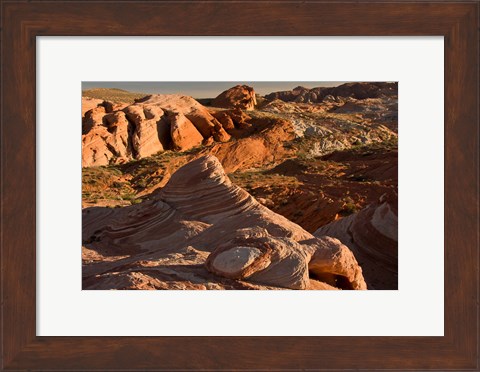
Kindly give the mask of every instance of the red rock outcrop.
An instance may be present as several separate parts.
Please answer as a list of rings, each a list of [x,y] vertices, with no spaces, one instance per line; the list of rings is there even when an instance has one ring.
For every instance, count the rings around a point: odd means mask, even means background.
[[[222,124],[222,126],[227,132],[235,128],[235,125],[233,121],[231,116],[225,111],[218,111],[212,113],[215,118]]]
[[[235,109],[211,112],[212,114],[222,125],[225,130],[230,133],[235,133],[235,129],[248,129],[251,125],[249,122],[252,118],[242,110],[238,108]]]
[[[91,166],[106,165],[112,163],[122,163],[129,160],[146,157],[171,148],[182,151],[198,145],[204,140],[211,138],[218,142],[228,142],[231,137],[216,118],[203,106],[191,97],[180,95],[150,95],[126,107],[108,102],[103,102],[99,105],[85,112],[83,120],[83,131],[82,166]],[[124,128],[120,139],[117,130],[113,128]],[[175,115],[167,115],[166,112],[175,112]]]
[[[174,149],[177,150],[182,151],[190,149],[201,144],[203,140],[202,136],[195,127],[190,120],[186,118],[183,114],[176,112],[172,112],[168,114],[168,118],[170,121],[170,133],[172,140]]]
[[[363,270],[364,277],[370,289],[398,289],[398,216],[396,200],[388,200],[385,195],[380,198],[379,203],[374,203],[356,213],[321,227],[313,235],[322,236],[326,235],[337,238],[351,249]]]
[[[204,138],[207,138],[213,135],[215,124],[217,121],[204,106],[191,97],[177,94],[158,94],[154,95],[151,95],[137,101],[134,105],[144,107],[158,107],[164,110],[173,111],[181,113],[191,121]]]
[[[131,159],[133,155],[133,149],[129,139],[130,134],[129,123],[122,111],[104,115],[104,107],[100,106],[86,113],[87,124],[93,123],[88,133],[82,136],[82,166],[91,166],[106,165],[112,162],[119,163],[123,163]],[[97,116],[98,110],[102,114],[101,122],[93,120],[99,117]]]
[[[103,101],[101,104],[105,109],[107,113],[110,113],[121,110],[129,105],[128,103],[116,102],[107,101]]]
[[[205,156],[192,161],[175,172],[165,187],[150,200],[134,206],[121,208],[89,208],[83,210],[83,289],[265,289],[270,288],[285,289],[366,289],[361,269],[351,251],[336,239],[324,237],[316,238],[296,224],[262,206],[247,192],[231,183],[218,160],[212,156]]]
[[[254,133],[239,139],[223,144],[216,144],[207,150],[209,154],[215,155],[221,161],[222,165],[228,173],[261,166],[283,159],[288,151],[284,146],[284,142],[294,139],[294,133],[292,123],[286,120],[276,119],[268,123],[263,123],[258,125],[259,132]]]
[[[237,108],[247,110],[254,110],[256,103],[257,105],[255,93],[253,88],[246,85],[238,85],[223,92],[212,101],[212,106],[216,107],[225,108]]]
[[[169,148],[170,140],[169,134],[170,130],[170,123],[164,117],[165,113],[162,108],[155,106],[142,106],[133,104],[127,107],[123,110],[131,123],[133,131],[131,141],[135,152],[134,154],[136,158],[141,158],[149,156]]]
[[[103,100],[87,97],[82,97],[82,117],[85,116],[85,113],[90,110],[97,107],[99,105],[103,102]]]
[[[103,125],[103,118],[106,114],[106,109],[102,106],[97,106],[87,111],[82,119],[82,133],[85,134],[91,131],[95,127]]]

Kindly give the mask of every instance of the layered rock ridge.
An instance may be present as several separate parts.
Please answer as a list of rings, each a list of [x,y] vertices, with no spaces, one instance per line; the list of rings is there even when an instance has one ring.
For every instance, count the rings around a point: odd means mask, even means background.
[[[170,149],[182,151],[188,150],[205,142],[211,141],[226,142],[230,140],[230,136],[219,121],[203,106],[191,97],[175,94],[160,94],[147,96],[130,105],[115,105],[110,102],[103,102],[97,106],[86,111],[82,123],[82,167],[115,164],[121,164],[131,160],[150,156],[159,152]],[[84,99],[84,107],[93,104],[91,100]]]

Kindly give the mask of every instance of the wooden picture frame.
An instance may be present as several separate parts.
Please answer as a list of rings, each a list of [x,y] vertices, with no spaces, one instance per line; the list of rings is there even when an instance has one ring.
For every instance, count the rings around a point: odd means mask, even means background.
[[[479,140],[479,1],[449,2],[426,1],[410,2],[365,2],[239,1],[120,1],[39,1],[31,2],[6,0],[1,3],[2,18],[1,45],[1,312],[2,370],[201,370],[253,370],[266,369],[277,370],[406,369],[429,370],[479,370],[478,359]],[[247,35],[251,36],[298,35],[421,36],[442,34],[445,39],[445,337],[36,337],[36,37],[48,35],[77,36],[122,35]]]

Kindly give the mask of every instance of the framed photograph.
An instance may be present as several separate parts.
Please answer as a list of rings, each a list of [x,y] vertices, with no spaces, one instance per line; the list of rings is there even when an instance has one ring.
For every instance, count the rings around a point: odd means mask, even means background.
[[[82,289],[244,290],[303,289],[333,290],[398,289],[398,186],[398,82],[353,82],[341,84],[326,82],[83,82],[82,88]]]
[[[364,2],[346,3],[262,2],[27,2],[2,2],[1,154],[2,370],[230,370],[336,370],[349,369],[478,370],[478,267],[479,229],[478,2]]]

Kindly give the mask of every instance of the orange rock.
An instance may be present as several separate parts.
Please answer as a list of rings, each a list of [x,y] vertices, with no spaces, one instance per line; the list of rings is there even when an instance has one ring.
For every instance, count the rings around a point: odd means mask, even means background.
[[[248,110],[254,110],[256,103],[257,105],[255,93],[253,88],[246,85],[238,85],[223,92],[212,101],[212,106],[216,107],[227,108],[238,108]]]
[[[211,136],[203,140],[202,144],[205,146],[210,146],[214,143],[214,139],[213,136]]]
[[[212,135],[214,126],[213,122],[214,118],[206,108],[194,99],[191,97],[178,94],[159,94],[155,95],[151,95],[137,101],[134,105],[146,108],[158,107],[164,110],[169,110],[181,113],[191,121],[204,138],[207,138]]]
[[[115,111],[121,110],[130,104],[126,103],[123,103],[107,101],[103,101],[101,104],[101,106],[105,107],[105,109],[107,113],[111,113]]]
[[[227,131],[228,131],[235,128],[235,126],[232,119],[230,115],[229,115],[224,111],[213,112],[213,116],[221,123],[223,128]]]
[[[85,113],[90,110],[96,107],[103,102],[101,101],[103,100],[86,97],[82,97],[82,117],[85,116]]]
[[[101,126],[103,123],[103,117],[105,116],[106,112],[104,107],[102,106],[98,106],[86,112],[84,117],[82,121],[82,133],[84,134],[89,132],[93,127],[97,126]]]
[[[213,132],[213,136],[216,142],[228,142],[231,138],[231,137],[225,130],[219,122],[215,120],[214,128]]]
[[[93,127],[86,135],[82,136],[82,166],[92,166],[107,165],[111,162],[122,163],[131,159],[133,150],[129,137],[129,123],[123,112],[119,111],[114,113],[108,114],[103,117],[104,124]]]
[[[252,118],[239,108],[235,108],[237,109],[229,110],[226,112],[231,118],[236,125],[246,124]]]
[[[198,131],[189,119],[186,118],[183,114],[176,112],[168,112],[168,118],[170,121],[170,132],[173,144],[174,149],[180,151],[184,151],[200,145],[203,140],[202,136]]]
[[[237,108],[231,110],[217,111],[213,113],[213,116],[221,123],[223,128],[228,132],[232,132],[236,127],[242,129],[250,127],[250,124],[248,124],[248,120],[251,120],[251,117],[245,114],[241,109]]]

